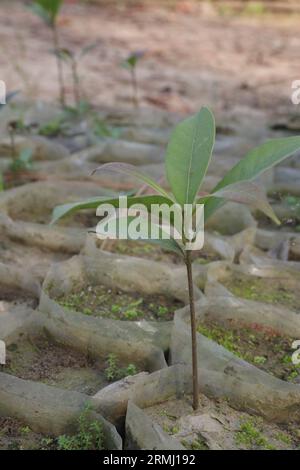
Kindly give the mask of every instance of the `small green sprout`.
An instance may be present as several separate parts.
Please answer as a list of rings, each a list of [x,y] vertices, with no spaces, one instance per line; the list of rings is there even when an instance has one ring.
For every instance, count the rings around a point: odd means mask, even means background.
[[[92,418],[92,408],[87,405],[79,417],[77,423],[77,433],[73,435],[62,435],[58,437],[58,450],[103,450],[104,446],[104,441],[103,428],[102,423]]]
[[[30,6],[31,11],[41,18],[47,26],[51,29],[52,33],[53,47],[56,51],[60,50],[59,40],[58,36],[57,25],[57,20],[60,9],[63,3],[63,0],[34,0]],[[65,107],[65,88],[64,81],[62,64],[59,58],[57,56],[57,69],[58,73],[59,93],[60,104]]]
[[[115,381],[119,380],[128,376],[136,375],[138,372],[137,368],[134,364],[130,364],[126,367],[124,368],[120,368],[119,366],[119,362],[117,357],[114,353],[110,353],[107,359],[107,366],[105,370],[105,375],[107,380],[112,382]]]
[[[75,106],[78,107],[82,101],[81,98],[82,93],[81,88],[81,82],[78,70],[81,59],[99,45],[98,44],[98,41],[87,45],[80,49],[79,52],[75,52],[69,49],[65,48],[55,48],[54,53],[58,59],[65,62],[70,65],[72,77],[73,85],[73,94]]]
[[[137,75],[137,66],[139,61],[144,57],[145,53],[144,51],[135,51],[130,54],[121,64],[123,68],[127,69],[130,73],[132,90],[132,101],[135,107],[138,108],[139,106],[139,95]]]

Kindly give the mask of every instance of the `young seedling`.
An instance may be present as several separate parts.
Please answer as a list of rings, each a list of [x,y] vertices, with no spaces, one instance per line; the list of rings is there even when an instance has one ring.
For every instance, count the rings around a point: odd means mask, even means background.
[[[51,29],[52,33],[53,47],[55,51],[60,50],[59,40],[57,26],[57,18],[61,7],[63,3],[63,0],[34,0],[30,6],[31,10],[42,19],[47,26]],[[63,73],[62,62],[56,54],[56,59],[58,75],[59,93],[59,98],[61,106],[65,106],[65,89]]]
[[[57,56],[59,60],[64,61],[70,65],[72,77],[73,85],[73,93],[75,106],[78,107],[81,101],[81,86],[80,77],[78,71],[78,67],[82,58],[86,55],[97,46],[98,43],[94,42],[80,49],[80,50],[77,54],[71,50],[66,48],[56,49],[54,51],[55,55]]]
[[[154,190],[155,194],[135,196],[128,196],[127,201],[127,208],[133,207],[137,204],[142,204],[150,214],[154,204],[166,204],[170,207],[179,207],[183,215],[181,227],[173,227],[182,231],[180,240],[174,238],[154,240],[149,237],[148,242],[160,243],[162,247],[176,252],[184,259],[186,266],[189,295],[191,326],[192,360],[193,390],[193,408],[198,409],[198,399],[199,385],[198,381],[197,328],[193,287],[191,239],[185,235],[184,209],[186,204],[191,205],[196,211],[196,204],[204,204],[205,221],[228,200],[248,205],[263,212],[277,223],[280,223],[268,202],[264,192],[253,180],[262,173],[300,149],[300,136],[271,140],[253,149],[227,173],[210,193],[200,196],[199,192],[205,176],[211,157],[215,139],[215,125],[214,118],[210,110],[204,107],[199,113],[179,123],[171,135],[166,154],[166,177],[172,192],[168,192],[153,180],[139,171],[133,166],[127,164],[113,163],[102,165],[102,169],[117,171],[127,175],[138,177]],[[68,204],[56,207],[53,214],[53,222],[66,215],[82,209],[95,208],[104,203],[108,203],[119,209],[120,205],[120,198],[99,197],[76,203]],[[159,224],[162,234],[164,225],[162,220]]]
[[[19,153],[17,150],[15,141],[17,132],[22,131],[27,131],[27,128],[22,120],[17,120],[15,121],[10,121],[7,125],[7,129],[9,134],[10,140],[10,154],[12,161],[9,168],[12,172],[16,173],[25,170],[31,169],[32,157],[32,150],[28,148],[23,149]]]
[[[144,56],[144,52],[142,51],[138,51],[131,53],[121,64],[123,68],[127,69],[130,73],[132,90],[132,101],[135,107],[138,108],[139,106],[138,79],[137,81],[137,66],[140,59]]]

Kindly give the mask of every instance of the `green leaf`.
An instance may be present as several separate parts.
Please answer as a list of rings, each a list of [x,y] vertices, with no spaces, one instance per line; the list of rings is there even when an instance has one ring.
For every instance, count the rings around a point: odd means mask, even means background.
[[[96,209],[101,204],[112,204],[114,207],[119,208],[119,197],[99,196],[101,197],[96,197],[77,202],[60,205],[55,207],[53,211],[51,223],[52,225],[56,222],[61,218],[71,214],[80,210],[89,209]],[[149,195],[145,196],[135,197],[133,196],[127,197],[127,206],[128,208],[135,204],[144,204],[147,209],[151,209],[150,208],[152,204],[165,204],[172,205],[173,203],[170,199],[163,197],[159,195]]]
[[[181,206],[186,203],[193,204],[208,167],[212,152],[215,138],[215,123],[214,118],[211,112],[208,108],[203,107],[199,113],[181,122],[172,133],[167,149],[166,160],[166,169],[167,177],[173,193],[177,201]]]
[[[64,0],[35,0],[30,6],[31,10],[36,14],[42,18],[47,24],[52,26],[55,24],[56,18],[62,5],[63,1]]]
[[[144,218],[147,219],[148,237],[140,238],[134,241],[141,241],[156,245],[160,245],[164,249],[168,251],[172,251],[182,256],[185,254],[179,242],[172,238],[163,238],[163,234],[167,237],[169,233],[165,227],[161,226],[154,222],[144,214]],[[135,217],[129,216],[120,215],[117,210],[115,216],[105,220],[101,221],[97,224],[97,232],[101,231],[101,225],[106,226],[106,230],[101,233],[105,233],[106,235],[111,234],[113,237],[115,234],[114,227],[110,233],[107,224],[108,220],[112,221],[113,220],[119,221],[122,219],[126,219],[127,225],[127,230],[129,225]],[[158,234],[159,238],[155,239],[151,238],[151,231],[154,226],[158,229]],[[127,232],[127,239],[131,240],[129,232]]]
[[[137,170],[137,168],[133,165],[125,163],[112,162],[110,163],[106,163],[95,169],[92,173],[93,174],[98,171],[104,171],[104,170],[122,173],[136,178],[144,182],[148,186],[155,190],[158,193],[162,195],[162,196],[171,200],[172,196],[166,191],[157,183],[151,178]]]
[[[270,140],[248,152],[246,156],[226,174],[224,178],[217,184],[213,191],[214,192],[231,184],[242,181],[252,180],[268,169],[287,158],[300,149],[300,136],[290,137]],[[212,197],[207,203],[205,207],[205,218],[206,220],[220,207],[224,204],[224,201]]]
[[[265,194],[262,188],[256,184],[252,182],[248,181],[242,181],[229,185],[217,191],[210,196],[212,196],[227,200],[244,204],[259,210],[265,214],[273,220],[276,224],[280,224],[280,222],[269,203]]]

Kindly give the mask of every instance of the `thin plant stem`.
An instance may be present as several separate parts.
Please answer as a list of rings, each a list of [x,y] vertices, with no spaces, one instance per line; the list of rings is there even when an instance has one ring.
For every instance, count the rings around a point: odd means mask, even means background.
[[[55,24],[52,26],[54,47],[56,54],[56,59],[58,75],[59,91],[59,99],[61,106],[65,107],[65,89],[63,73],[63,69],[62,62],[59,56],[59,42],[56,25]]]
[[[139,107],[138,87],[136,72],[136,69],[137,68],[133,67],[131,69],[131,78],[132,84],[133,96],[132,98],[134,106],[137,108]]]
[[[198,370],[197,347],[197,338],[196,325],[195,308],[194,297],[193,278],[192,271],[191,250],[186,250],[186,262],[188,282],[189,295],[190,309],[191,331],[192,347],[192,364],[193,386],[193,409],[197,410],[199,406],[199,399],[198,376]]]
[[[12,128],[9,132],[10,138],[10,145],[11,153],[11,157],[14,158],[16,157],[16,153],[15,138],[15,134],[13,129]]]
[[[74,100],[76,105],[79,105],[80,101],[80,82],[78,72],[76,59],[74,58],[72,61],[72,68],[73,84],[73,88]]]

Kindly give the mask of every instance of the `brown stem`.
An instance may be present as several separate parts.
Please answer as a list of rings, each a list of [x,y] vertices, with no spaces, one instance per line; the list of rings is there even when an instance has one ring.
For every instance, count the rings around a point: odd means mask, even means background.
[[[59,48],[60,50],[56,25],[54,24],[52,28],[53,34],[53,41],[56,54],[56,59],[58,75],[59,91],[59,99],[61,106],[65,106],[65,87],[64,82],[63,71],[62,62],[59,56]]]
[[[189,294],[190,308],[191,331],[192,347],[192,363],[193,385],[193,406],[194,410],[197,410],[199,406],[199,394],[198,381],[197,346],[196,321],[195,314],[194,292],[193,285],[192,265],[191,256],[191,250],[186,250],[186,262]]]

